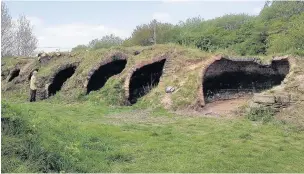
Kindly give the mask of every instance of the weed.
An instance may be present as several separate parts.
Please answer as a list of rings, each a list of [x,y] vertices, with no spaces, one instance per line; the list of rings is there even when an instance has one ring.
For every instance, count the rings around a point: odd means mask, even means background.
[[[252,135],[249,133],[242,133],[239,137],[242,139],[248,140],[252,139]]]
[[[130,155],[120,152],[116,153],[115,153],[108,156],[107,159],[109,162],[120,162],[118,163],[125,162],[129,162],[133,159],[132,158]]]
[[[160,135],[156,132],[152,132],[151,135],[152,136],[158,136]]]
[[[246,116],[249,120],[254,121],[263,121],[261,122],[266,123],[272,121],[274,117],[274,112],[273,110],[269,108],[264,108],[260,107],[258,108],[251,108],[249,112]]]

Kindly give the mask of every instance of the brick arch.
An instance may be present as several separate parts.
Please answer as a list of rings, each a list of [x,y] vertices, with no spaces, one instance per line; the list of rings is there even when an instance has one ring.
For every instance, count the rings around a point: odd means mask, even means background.
[[[128,73],[126,78],[125,79],[124,87],[125,93],[125,100],[126,104],[132,104],[129,102],[130,92],[130,84],[133,74],[138,70],[144,67],[145,66],[155,63],[160,62],[169,58],[167,55],[162,55],[162,56],[155,58],[154,58],[151,60],[142,61],[142,62],[138,64],[131,68],[131,69]],[[165,70],[165,64],[162,71],[164,72]]]
[[[20,68],[15,68],[11,70],[8,77],[7,81],[10,82],[12,81],[20,75]]]
[[[120,52],[116,52],[116,53],[111,54],[104,59],[96,65],[91,69],[86,77],[86,79],[83,85],[84,90],[87,90],[87,88],[92,77],[101,67],[113,62],[117,61],[118,60],[126,60],[126,61],[128,60],[128,56],[125,54]]]
[[[30,60],[22,61],[18,62],[11,71],[9,71],[8,77],[7,81],[13,82],[14,84],[21,83],[25,81],[28,81],[28,78],[33,70],[36,69],[38,69],[38,64],[37,66],[35,60],[28,59]],[[13,71],[17,71],[15,70],[19,71],[19,74],[14,79],[10,79]]]
[[[288,61],[289,67],[289,69],[287,73],[290,72],[291,67],[292,69],[292,64],[291,59],[286,56],[284,57],[276,57],[271,60],[272,61],[267,64],[262,64],[260,59],[252,58],[244,58],[246,59],[238,58],[234,59],[225,57],[221,55],[220,55],[213,57],[214,58],[208,60],[203,67],[202,71],[201,71],[199,76],[200,80],[200,84],[198,94],[198,102],[197,100],[198,105],[202,107],[205,106],[204,89],[204,78],[210,66],[214,64],[215,62],[226,59],[227,60],[239,62],[244,61],[251,62],[251,63],[253,62],[259,66],[264,67],[268,67],[281,62],[285,60]],[[285,78],[287,75],[288,74],[285,74]]]
[[[45,83],[43,83],[41,87],[41,84],[40,87],[41,89],[37,92],[40,94],[40,98],[43,99],[48,98],[50,96],[49,91],[49,89],[51,85],[54,81],[57,74],[67,69],[71,68],[75,68],[75,69],[71,77],[70,76],[67,80],[73,76],[74,75],[79,64],[79,62],[73,62],[75,63],[70,63],[59,66],[59,68],[56,68],[50,77],[46,79],[45,77],[39,80],[41,80],[45,79]],[[42,92],[39,92],[40,91]]]
[[[198,104],[201,106],[205,106],[205,103],[203,89],[203,80],[205,79],[203,79],[206,72],[209,66],[215,62],[216,61],[221,59],[222,57],[223,56],[220,55],[216,56],[211,59],[207,60],[203,66],[203,68],[201,72],[200,73],[199,78],[200,80],[198,92]]]

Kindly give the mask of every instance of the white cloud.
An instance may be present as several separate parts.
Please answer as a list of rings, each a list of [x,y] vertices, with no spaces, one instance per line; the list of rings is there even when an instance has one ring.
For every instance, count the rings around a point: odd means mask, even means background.
[[[171,16],[167,13],[157,12],[153,14],[152,17],[152,18],[158,20],[156,21],[165,22],[170,22],[171,20]]]
[[[122,38],[126,38],[130,36],[131,31],[127,31],[98,24],[73,23],[68,24],[56,25],[52,25],[50,26],[46,25],[44,21],[40,18],[32,16],[27,16],[27,19],[30,20],[32,25],[34,26],[33,31],[36,36],[38,40],[38,47],[36,51],[42,51],[42,50],[47,52],[54,51],[59,48],[61,52],[62,51],[68,51],[72,48],[80,44],[88,44],[92,40],[109,34],[113,34]],[[16,18],[12,19],[16,22]]]
[[[30,20],[31,24],[35,26],[39,25],[37,26],[39,26],[43,24],[43,22],[40,18],[32,16],[26,16],[27,19]]]
[[[45,31],[41,31],[38,38],[39,38],[39,47],[61,47],[62,49],[63,50],[68,49],[80,44],[87,44],[93,39],[97,38],[101,38],[101,37],[109,34],[113,34],[122,38],[124,38],[128,37],[130,33],[125,31],[100,25],[82,24],[65,24],[63,25],[58,25],[49,27],[45,27],[41,28]]]
[[[253,9],[253,13],[257,15],[261,12],[262,8],[263,7],[257,7]]]

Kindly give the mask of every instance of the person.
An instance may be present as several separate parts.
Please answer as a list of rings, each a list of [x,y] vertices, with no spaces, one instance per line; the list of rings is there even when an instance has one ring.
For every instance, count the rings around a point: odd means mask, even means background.
[[[36,78],[37,70],[34,70],[30,80],[30,102],[32,102],[36,101],[36,89],[37,91],[36,82]]]
[[[41,58],[43,53],[39,53],[38,56],[38,60],[40,64],[41,62]]]

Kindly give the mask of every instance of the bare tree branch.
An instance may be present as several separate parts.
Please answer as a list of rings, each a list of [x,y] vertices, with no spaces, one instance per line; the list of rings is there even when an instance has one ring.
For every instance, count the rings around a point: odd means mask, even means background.
[[[29,20],[23,15],[21,15],[17,21],[17,29],[15,37],[15,41],[16,47],[15,54],[18,56],[30,56],[37,47],[38,40],[37,39],[34,35],[32,31],[33,31],[33,29],[31,25]]]
[[[9,11],[4,2],[1,2],[1,55],[4,56],[11,56],[13,53],[13,40],[14,35],[13,28],[12,18],[9,13]]]

